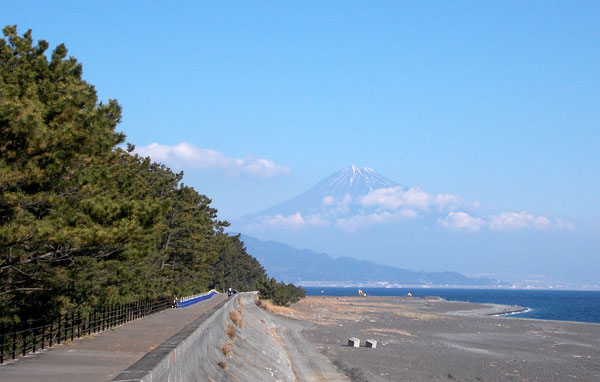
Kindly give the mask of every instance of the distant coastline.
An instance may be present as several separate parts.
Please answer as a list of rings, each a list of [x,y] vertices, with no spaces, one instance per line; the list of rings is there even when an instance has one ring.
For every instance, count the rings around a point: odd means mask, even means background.
[[[367,288],[404,289],[411,288],[434,289],[474,289],[485,290],[489,289],[498,290],[521,290],[576,291],[600,291],[600,285],[582,285],[578,286],[562,285],[558,286],[546,285],[509,284],[507,283],[496,285],[481,286],[473,285],[454,285],[422,284],[398,284],[386,282],[362,282],[340,281],[295,281],[293,284],[304,287],[344,288]]]
[[[304,286],[309,296],[357,296],[359,288],[369,296],[406,297],[409,293],[414,297],[427,297],[436,296],[448,301],[468,302],[482,304],[492,304],[523,307],[519,312],[508,312],[516,317],[558,321],[586,322],[600,323],[600,291],[592,290],[523,289],[503,288],[453,287],[448,286],[436,287],[431,286],[397,287],[376,287],[352,285],[347,285],[342,287],[314,286]]]

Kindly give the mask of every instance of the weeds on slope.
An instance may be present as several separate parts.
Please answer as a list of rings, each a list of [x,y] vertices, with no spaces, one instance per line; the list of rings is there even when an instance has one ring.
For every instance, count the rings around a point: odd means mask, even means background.
[[[229,312],[229,316],[231,320],[234,324],[240,328],[242,328],[243,324],[243,321],[241,316],[239,312],[235,310],[233,310]]]
[[[228,337],[232,340],[235,338],[236,332],[236,331],[232,323],[230,321],[230,324],[229,322],[225,331]]]
[[[221,347],[221,352],[228,358],[232,358],[233,356],[233,344],[230,342],[228,342]]]

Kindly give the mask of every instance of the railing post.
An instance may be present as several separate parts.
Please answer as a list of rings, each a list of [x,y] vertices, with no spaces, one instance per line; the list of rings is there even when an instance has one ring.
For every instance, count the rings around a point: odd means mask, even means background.
[[[45,345],[45,334],[47,325],[43,325],[42,328],[41,345],[41,349],[44,349]]]
[[[16,352],[17,336],[17,332],[15,331],[13,332],[12,341],[12,358],[15,359],[16,357]]]
[[[26,328],[22,330],[21,339],[22,346],[21,351],[21,352],[24,357],[26,353],[27,341],[28,331]]]
[[[74,335],[75,323],[75,312],[72,312],[71,315],[71,343],[74,339]]]
[[[106,306],[104,306],[102,310],[102,331],[106,330],[105,329],[106,319]]]
[[[1,365],[4,361],[4,357],[5,337],[5,325],[3,324],[2,323],[0,335],[1,336],[0,341],[0,363]]]
[[[57,343],[60,344],[61,338],[61,315],[59,315],[58,319],[57,330],[58,334],[57,339]]]
[[[50,326],[49,341],[49,346],[47,347],[52,347],[53,343],[53,321],[51,320]]]
[[[81,336],[81,311],[78,311],[77,328],[77,338],[80,338]]]
[[[37,328],[33,328],[32,331],[32,353],[35,353],[36,351],[36,343],[37,335],[36,337]]]

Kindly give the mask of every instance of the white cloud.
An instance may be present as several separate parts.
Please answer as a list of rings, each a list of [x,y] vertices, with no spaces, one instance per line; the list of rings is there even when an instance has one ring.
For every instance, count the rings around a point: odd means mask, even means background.
[[[460,230],[463,229],[471,232],[482,230],[480,229],[488,224],[484,219],[473,217],[468,214],[464,212],[450,212],[444,219],[440,218],[436,221],[442,226],[448,228]]]
[[[414,218],[418,215],[414,210],[406,209],[402,209],[397,211],[382,211],[363,215],[359,214],[345,218],[338,218],[335,223],[337,227],[344,230],[353,232],[361,228],[378,224],[382,224],[399,220],[403,218]]]
[[[471,231],[478,231],[485,227],[492,231],[498,231],[535,230],[566,230],[573,231],[575,228],[573,224],[559,219],[551,219],[545,216],[536,216],[522,210],[521,212],[504,212],[484,218],[474,217],[464,212],[450,212],[446,217],[437,219],[438,224],[446,228]]]
[[[524,211],[519,212],[504,212],[490,217],[489,226],[490,229],[496,231],[505,231],[536,228],[541,230],[549,228],[552,226],[552,221],[548,218],[544,216],[535,216]]]
[[[335,199],[333,196],[329,195],[322,198],[322,206],[329,206],[334,205],[335,201]]]
[[[273,216],[267,216],[262,219],[262,223],[274,227],[284,227],[298,229],[305,225],[305,221],[300,212],[286,216],[278,214]]]
[[[310,215],[305,217],[304,218],[300,212],[298,212],[286,216],[279,214],[261,217],[260,222],[262,226],[267,226],[273,228],[299,229],[309,225],[316,226],[326,226],[330,224],[327,220],[318,215]]]
[[[565,221],[559,218],[556,218],[554,221],[554,226],[560,230],[571,231],[575,231],[575,226],[571,222]]]
[[[230,176],[237,176],[244,175],[263,178],[279,176],[284,175],[290,172],[289,168],[275,163],[266,159],[249,156],[245,158],[236,158],[228,157],[215,150],[196,147],[184,142],[172,146],[155,143],[146,146],[136,147],[135,152],[142,156],[149,156],[153,160],[167,164],[177,169],[216,169]]]
[[[415,218],[419,215],[418,214],[415,210],[407,208],[403,208],[397,212],[398,214],[398,216],[408,218]]]
[[[417,188],[412,188],[405,191],[401,186],[396,187],[382,188],[371,191],[361,199],[361,203],[365,206],[372,206],[382,209],[395,210],[401,208],[408,208],[416,210],[428,211],[436,208],[439,212],[454,211],[464,205],[464,201],[459,196],[450,194],[441,194],[435,195],[429,194]]]
[[[327,214],[331,215],[342,214],[349,212],[349,206],[352,202],[352,198],[350,194],[346,193],[343,197],[339,198],[335,198],[334,196],[329,195],[322,198],[321,202],[321,206],[325,209]]]
[[[310,215],[305,218],[305,222],[310,225],[317,226],[329,226],[330,222],[326,219],[319,215],[315,214],[316,215]]]

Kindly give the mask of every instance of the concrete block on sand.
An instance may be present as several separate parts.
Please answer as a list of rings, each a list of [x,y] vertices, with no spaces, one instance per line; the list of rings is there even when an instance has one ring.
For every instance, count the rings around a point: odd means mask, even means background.
[[[359,339],[355,337],[352,337],[348,339],[348,346],[355,347],[359,347],[360,345],[360,341]]]
[[[366,342],[366,347],[371,348],[376,348],[377,346],[377,341],[372,339],[367,339]]]

